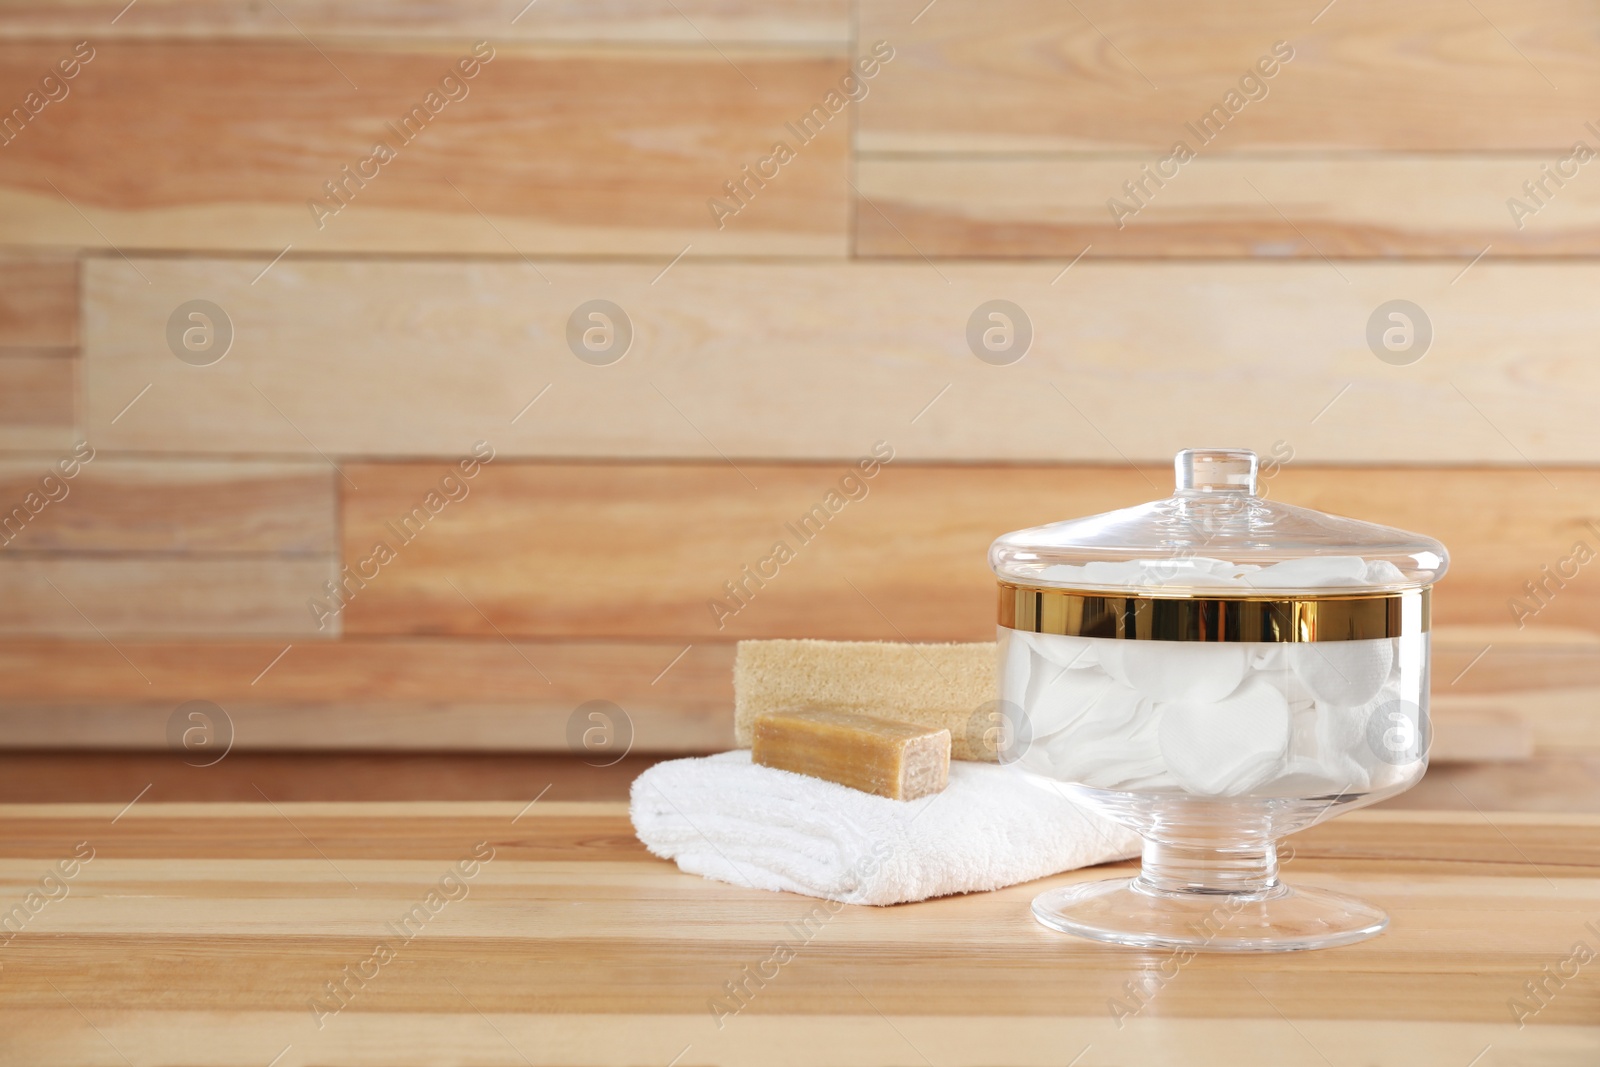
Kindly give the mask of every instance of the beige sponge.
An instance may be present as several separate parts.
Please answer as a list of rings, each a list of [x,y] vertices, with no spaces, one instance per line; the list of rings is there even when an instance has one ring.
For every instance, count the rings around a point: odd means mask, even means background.
[[[737,644],[734,672],[736,745],[745,748],[752,746],[754,720],[762,714],[810,709],[828,709],[950,730],[953,759],[995,761],[992,745],[983,745],[997,696],[997,646],[993,643],[926,644],[808,640],[745,640]]]

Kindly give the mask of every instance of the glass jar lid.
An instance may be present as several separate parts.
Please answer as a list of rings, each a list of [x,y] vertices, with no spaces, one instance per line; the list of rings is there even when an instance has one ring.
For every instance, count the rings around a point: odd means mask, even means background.
[[[1175,457],[1176,491],[1168,498],[1110,512],[1016,531],[996,539],[989,551],[990,567],[1002,582],[1021,587],[1144,597],[1206,597],[1215,599],[1310,598],[1393,594],[1432,586],[1446,571],[1449,557],[1442,543],[1423,535],[1264,499],[1257,494],[1258,459],[1254,452],[1240,449],[1189,449]]]

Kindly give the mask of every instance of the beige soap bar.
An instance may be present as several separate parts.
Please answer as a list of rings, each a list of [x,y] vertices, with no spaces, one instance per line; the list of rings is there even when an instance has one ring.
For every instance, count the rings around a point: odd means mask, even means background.
[[[950,731],[827,709],[815,709],[766,714],[755,720],[752,757],[754,763],[817,777],[869,793],[894,799],[910,800],[942,791],[948,782],[951,741]]]
[[[779,639],[739,641],[736,650],[734,673],[736,746],[751,746],[754,721],[762,715],[798,708],[825,708],[950,730],[954,759],[995,761],[992,739],[994,701],[998,698],[996,643],[917,644],[885,642]]]

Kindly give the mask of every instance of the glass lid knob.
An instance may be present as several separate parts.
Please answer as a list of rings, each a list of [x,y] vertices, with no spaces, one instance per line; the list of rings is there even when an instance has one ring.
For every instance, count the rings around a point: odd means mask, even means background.
[[[1177,453],[1174,463],[1177,492],[1228,493],[1255,496],[1257,488],[1258,459],[1255,452],[1245,449],[1186,449]]]

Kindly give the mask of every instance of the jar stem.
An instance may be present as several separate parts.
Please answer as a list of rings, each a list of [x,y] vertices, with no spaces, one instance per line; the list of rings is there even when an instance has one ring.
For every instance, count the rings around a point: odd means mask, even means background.
[[[1229,841],[1169,840],[1146,838],[1143,846],[1141,875],[1134,881],[1134,889],[1154,893],[1186,893],[1272,895],[1283,888],[1278,879],[1278,862],[1275,841],[1263,835],[1234,835]]]

